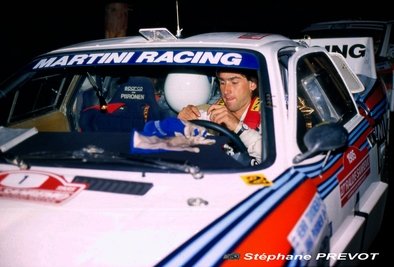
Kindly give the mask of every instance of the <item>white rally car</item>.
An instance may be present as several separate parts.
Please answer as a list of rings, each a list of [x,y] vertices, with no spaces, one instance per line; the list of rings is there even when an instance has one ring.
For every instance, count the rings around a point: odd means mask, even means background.
[[[109,266],[302,266],[331,265],[375,259],[379,254],[367,251],[382,222],[388,187],[382,174],[388,140],[388,102],[385,89],[373,86],[367,89],[341,55],[275,34],[249,33],[209,33],[178,39],[164,29],[141,29],[141,36],[92,41],[59,49],[37,57],[4,83],[0,89],[0,215],[0,267]],[[188,143],[182,128],[177,134],[165,136],[145,135],[146,125],[180,126],[176,115],[183,106],[191,103],[200,107],[221,101],[215,74],[222,69],[253,73],[258,79],[258,94],[250,109],[261,117],[259,127],[262,133],[260,162],[254,161],[240,137],[222,126],[206,120],[195,120],[190,126],[210,132],[200,144]],[[135,135],[142,137],[143,148],[137,149]],[[152,149],[152,141],[161,144],[160,149]],[[176,138],[180,143],[167,144]]]

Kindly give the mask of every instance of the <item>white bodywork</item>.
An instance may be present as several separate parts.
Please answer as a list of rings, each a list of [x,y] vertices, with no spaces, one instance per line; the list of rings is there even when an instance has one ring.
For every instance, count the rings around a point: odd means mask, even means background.
[[[370,137],[372,129],[361,114],[357,114],[344,125],[355,141],[341,156],[343,160],[319,154],[297,164],[293,164],[293,158],[301,152],[295,140],[297,129],[297,93],[295,76],[297,59],[308,53],[327,53],[323,48],[302,46],[280,35],[233,33],[210,33],[184,39],[165,41],[147,41],[141,37],[96,41],[64,48],[47,54],[47,58],[60,53],[77,53],[86,55],[119,49],[173,49],[177,51],[191,51],[196,48],[233,49],[243,49],[263,55],[267,63],[267,73],[263,73],[269,79],[275,151],[274,161],[257,168],[240,171],[206,172],[203,178],[197,180],[190,174],[164,172],[147,172],[39,166],[33,166],[28,170],[22,170],[9,164],[0,164],[0,267],[111,266],[151,266],[158,265],[180,266],[192,264],[199,266],[212,266],[230,252],[240,253],[241,260],[227,262],[233,264],[272,264],[268,260],[250,259],[252,254],[276,255],[283,252],[290,259],[294,256],[302,256],[300,265],[313,265],[321,261],[334,265],[338,259],[325,257],[323,253],[331,252],[340,257],[341,253],[365,252],[379,229],[383,213],[387,190],[387,184],[381,181],[379,161],[381,151]],[[120,194],[90,190],[82,184],[72,181],[77,176],[152,184],[151,188],[143,195]],[[277,58],[280,50],[287,47],[294,47],[295,56],[289,60],[289,80],[285,90]],[[306,231],[310,238],[308,245],[300,231],[303,224],[307,224]],[[49,186],[44,182],[57,180],[61,185],[48,191]],[[259,246],[258,239],[263,244],[272,243],[271,251]],[[178,249],[173,256],[167,257]]]

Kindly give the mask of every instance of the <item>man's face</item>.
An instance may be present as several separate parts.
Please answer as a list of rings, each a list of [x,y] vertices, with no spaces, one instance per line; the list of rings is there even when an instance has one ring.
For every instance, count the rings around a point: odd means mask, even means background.
[[[247,80],[247,78],[242,74],[234,72],[219,72],[218,75],[218,79],[219,81],[221,94],[227,108],[232,112],[243,112],[247,108],[250,103],[253,91],[257,88],[257,84],[255,82]]]

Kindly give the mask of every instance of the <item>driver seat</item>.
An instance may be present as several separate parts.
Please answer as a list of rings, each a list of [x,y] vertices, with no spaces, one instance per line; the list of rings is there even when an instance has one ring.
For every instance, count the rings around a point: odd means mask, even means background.
[[[141,131],[148,120],[156,120],[160,118],[159,107],[155,99],[153,82],[148,77],[129,77],[126,82],[120,83],[111,99],[107,104],[107,108],[105,111],[101,110],[99,105],[90,106],[84,109],[81,113],[79,123],[82,131],[124,131],[129,132],[133,129]]]

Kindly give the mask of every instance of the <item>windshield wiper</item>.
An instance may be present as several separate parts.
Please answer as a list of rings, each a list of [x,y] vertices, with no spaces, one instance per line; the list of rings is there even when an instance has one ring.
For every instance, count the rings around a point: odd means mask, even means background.
[[[1,158],[2,158],[8,163],[16,166],[23,170],[26,170],[30,168],[30,167],[24,160],[17,156],[9,153],[0,153]]]
[[[203,174],[198,166],[191,165],[186,162],[181,163],[168,161],[168,160],[134,156],[127,154],[108,152],[101,148],[94,146],[88,146],[80,150],[66,151],[58,153],[50,151],[45,151],[35,152],[27,154],[22,157],[18,156],[14,156],[4,153],[3,158],[9,163],[17,166],[23,169],[29,169],[31,164],[27,163],[31,160],[42,160],[46,161],[50,160],[59,161],[72,161],[76,160],[85,163],[112,163],[112,162],[138,166],[148,167],[165,170],[177,170],[186,173],[190,173],[195,179],[199,179],[203,178]]]

